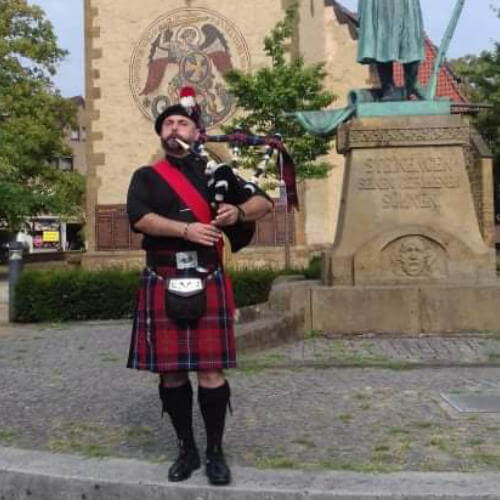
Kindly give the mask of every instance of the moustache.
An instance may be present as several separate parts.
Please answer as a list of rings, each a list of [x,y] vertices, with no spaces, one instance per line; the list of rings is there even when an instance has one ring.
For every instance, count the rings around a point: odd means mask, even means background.
[[[165,148],[172,150],[181,150],[188,151],[192,148],[190,145],[181,139],[175,134],[172,134],[161,140]]]

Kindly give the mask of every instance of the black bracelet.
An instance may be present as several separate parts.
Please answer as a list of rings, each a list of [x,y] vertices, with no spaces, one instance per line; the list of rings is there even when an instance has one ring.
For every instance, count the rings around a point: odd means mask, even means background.
[[[246,218],[246,215],[243,209],[239,206],[237,206],[238,210],[238,222],[245,222]]]

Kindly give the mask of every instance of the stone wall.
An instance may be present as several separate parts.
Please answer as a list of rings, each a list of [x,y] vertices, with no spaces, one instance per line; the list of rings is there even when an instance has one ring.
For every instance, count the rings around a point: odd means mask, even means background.
[[[491,152],[477,131],[471,126],[470,144],[464,148],[466,160],[466,166],[471,188],[474,204],[475,211],[481,233],[486,244],[491,247],[495,246],[494,196],[493,193],[493,173],[492,154]]]
[[[277,269],[285,268],[285,253],[284,248],[268,247],[248,247],[235,254],[226,255],[225,262],[225,266],[236,269],[254,269],[271,267]],[[86,269],[102,269],[113,267],[124,269],[139,269],[145,266],[145,252],[140,250],[130,251],[98,252],[83,254],[79,260],[71,263],[74,266],[81,266]],[[321,254],[322,249],[319,247],[310,248],[302,246],[296,246],[291,248],[291,267],[296,268],[302,268],[307,267],[312,256]]]

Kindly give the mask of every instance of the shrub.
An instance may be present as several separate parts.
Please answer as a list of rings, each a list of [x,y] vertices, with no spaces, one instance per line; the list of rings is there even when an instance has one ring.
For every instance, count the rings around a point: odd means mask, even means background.
[[[285,273],[283,270],[267,269],[258,269],[254,270],[248,269],[247,270],[229,271],[233,285],[235,300],[238,307],[242,307],[267,301],[272,283],[276,277]]]
[[[321,278],[321,274],[322,256],[314,256],[309,263],[309,267],[304,270],[303,273],[306,279],[311,280],[316,280]]]
[[[139,273],[135,272],[112,269],[101,271],[69,270],[32,270],[24,271],[21,276],[16,288],[16,322],[58,321],[126,318],[131,316],[139,283]]]
[[[23,272],[16,287],[16,322],[49,322],[118,319],[131,317],[139,284],[139,271],[126,271],[114,269],[98,271],[55,269],[27,270]],[[267,268],[252,270],[230,270],[237,306],[242,307],[267,301],[272,284],[276,277],[286,274],[305,274],[310,279],[314,278],[315,269],[303,270],[292,269],[282,270]]]

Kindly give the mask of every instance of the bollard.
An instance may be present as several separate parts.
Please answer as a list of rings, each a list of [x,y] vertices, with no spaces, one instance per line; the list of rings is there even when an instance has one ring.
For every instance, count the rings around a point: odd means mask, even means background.
[[[11,242],[9,245],[9,322],[13,322],[15,318],[15,288],[23,269],[23,244],[20,242]]]

